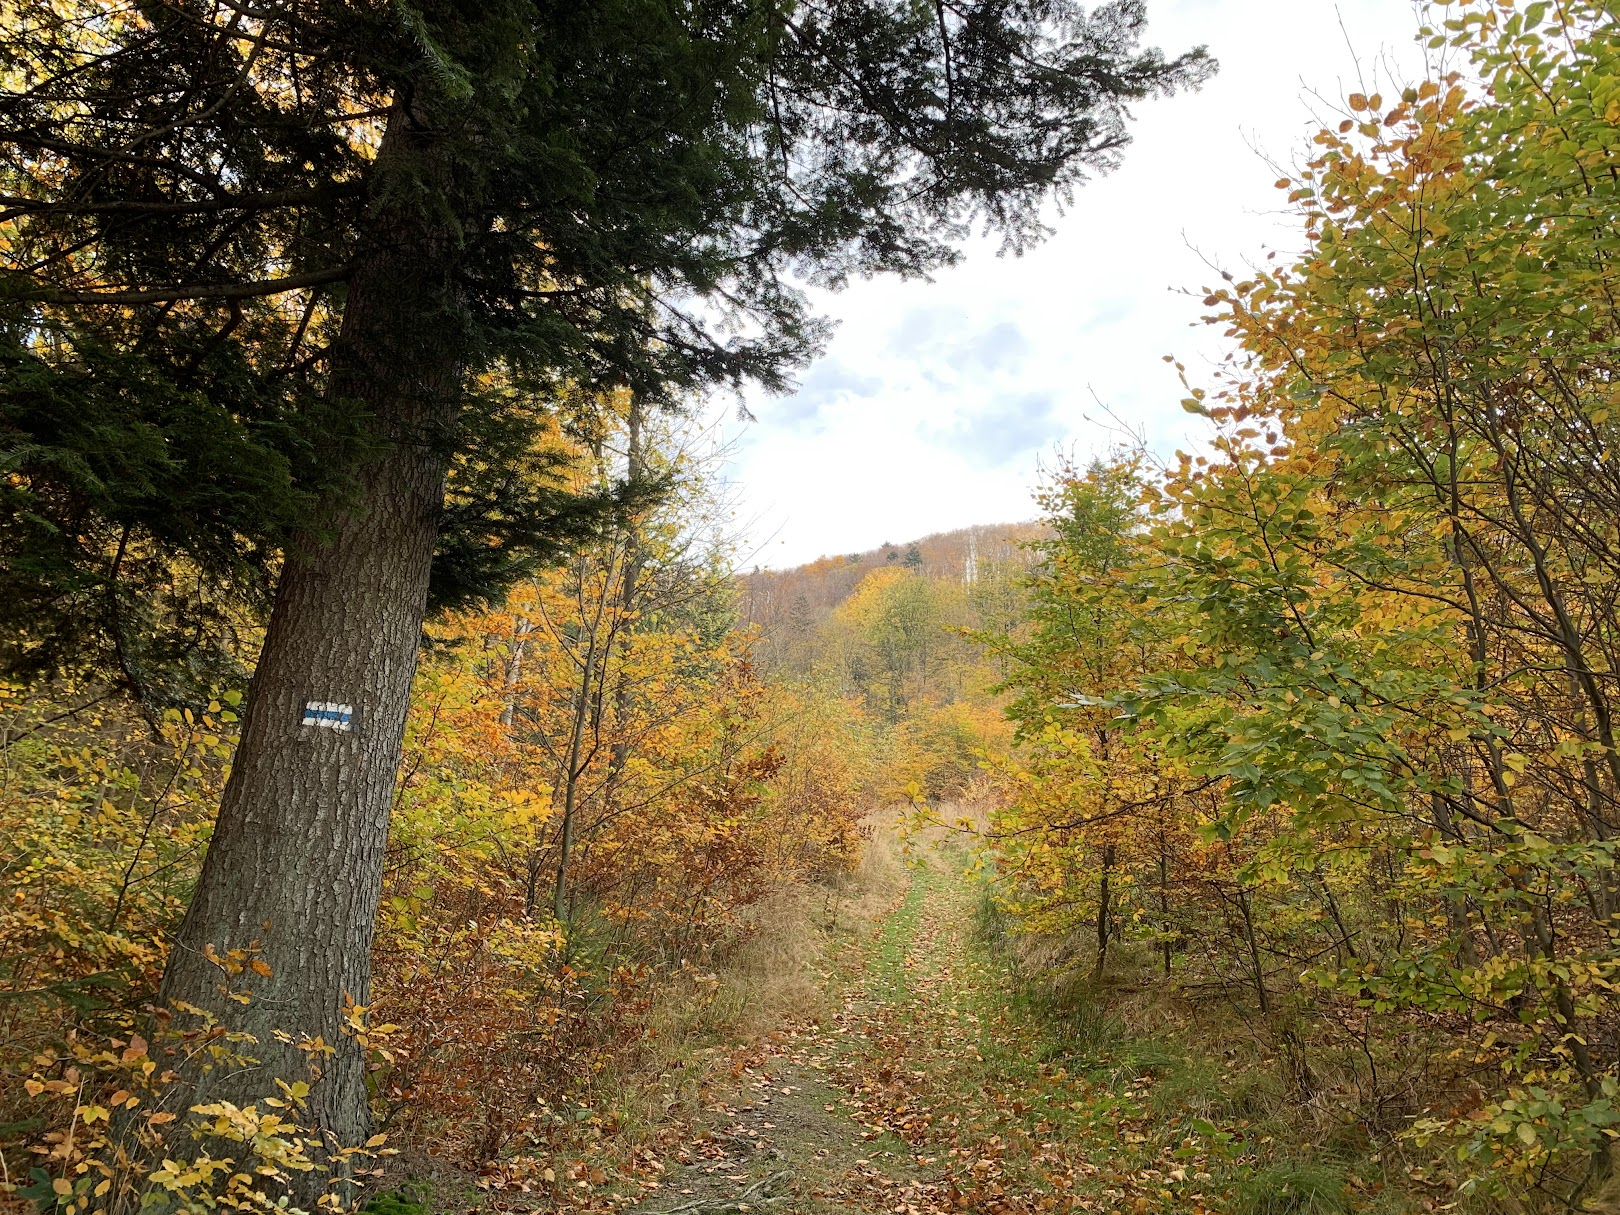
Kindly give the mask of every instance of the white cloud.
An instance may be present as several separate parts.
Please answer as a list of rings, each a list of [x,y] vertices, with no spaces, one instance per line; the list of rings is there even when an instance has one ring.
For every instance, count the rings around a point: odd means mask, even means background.
[[[1199,324],[1201,289],[1217,276],[1209,263],[1236,268],[1296,241],[1265,157],[1287,164],[1302,160],[1325,102],[1366,86],[1389,59],[1414,77],[1422,60],[1411,40],[1419,21],[1406,0],[1149,0],[1150,41],[1172,52],[1206,42],[1223,70],[1201,93],[1141,105],[1122,169],[1083,188],[1066,214],[1052,217],[1055,236],[1021,259],[1000,258],[984,243],[932,283],[879,280],[815,299],[840,324],[823,360],[806,372],[796,397],[748,401],[759,422],[740,429],[730,475],[742,492],[762,564],[784,565],[967,524],[1031,517],[1038,460],[1055,447],[1100,451],[1120,436],[1109,412],[1164,452],[1201,442],[1200,423],[1178,408],[1183,391],[1160,356],[1174,352],[1200,378],[1225,349],[1217,332]]]
[[[957,453],[970,465],[977,468],[995,469],[1047,447],[1062,439],[1067,428],[1057,413],[1053,396],[1047,392],[1029,392],[1015,397],[1001,397],[964,416],[948,427],[926,427],[922,433],[924,440]]]
[[[798,391],[788,398],[771,402],[767,408],[775,420],[789,427],[822,427],[822,412],[830,405],[847,398],[871,398],[882,390],[884,383],[880,376],[857,373],[833,356],[818,361],[802,379]]]

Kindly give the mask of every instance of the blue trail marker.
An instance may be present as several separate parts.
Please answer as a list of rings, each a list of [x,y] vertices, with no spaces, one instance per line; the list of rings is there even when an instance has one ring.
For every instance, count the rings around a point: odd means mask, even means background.
[[[347,732],[352,730],[353,705],[329,702],[311,701],[306,704],[302,723],[304,727],[332,729]]]

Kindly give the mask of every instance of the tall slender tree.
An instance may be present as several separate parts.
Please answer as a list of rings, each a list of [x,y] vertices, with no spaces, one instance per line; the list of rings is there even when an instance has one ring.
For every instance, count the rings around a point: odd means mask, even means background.
[[[877,271],[922,275],[953,260],[960,240],[980,225],[1020,250],[1041,236],[1041,207],[1120,157],[1130,101],[1198,83],[1211,67],[1201,50],[1170,59],[1142,49],[1142,0],[1113,0],[1087,12],[1071,0],[697,0],[509,0],[340,3],[336,0],[144,0],[116,9],[88,0],[17,0],[0,27],[0,260],[1,620],[12,665],[97,667],[143,696],[176,697],[213,670],[220,634],[272,603],[248,699],[244,730],[199,886],[172,952],[163,995],[217,1011],[257,1037],[268,1074],[301,1060],[272,1030],[336,1047],[310,1105],[320,1129],[341,1142],[364,1137],[368,1123],[360,1050],[342,1032],[345,1000],[363,1005],[390,798],[421,624],[432,600],[487,593],[564,532],[572,508],[528,458],[530,430],[566,384],[625,387],[653,405],[710,385],[782,385],[822,334],[794,281],[834,284]],[[207,948],[255,948],[268,970],[244,1008],[221,996]],[[269,1085],[251,1071],[197,1081],[207,1096],[247,1100]],[[342,729],[305,714],[310,703],[350,706]]]

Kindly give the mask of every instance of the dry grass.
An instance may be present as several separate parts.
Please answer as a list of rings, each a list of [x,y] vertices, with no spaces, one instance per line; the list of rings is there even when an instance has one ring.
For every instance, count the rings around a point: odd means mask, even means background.
[[[898,810],[883,810],[869,814],[862,826],[865,842],[859,862],[853,871],[828,887],[826,926],[829,931],[842,933],[863,931],[888,914],[907,886],[898,827],[901,814]]]
[[[746,1040],[771,1030],[789,1015],[820,1014],[825,998],[819,979],[826,946],[826,892],[798,883],[773,892],[751,909],[750,922],[741,941],[716,972],[716,989],[703,1018],[705,1032]]]
[[[550,1163],[560,1173],[570,1159],[587,1158],[612,1173],[629,1165],[643,1148],[661,1152],[690,1134],[719,1103],[733,1100],[740,1076],[772,1034],[791,1020],[831,1016],[834,998],[827,981],[837,953],[881,922],[904,894],[907,876],[895,829],[897,813],[874,814],[865,825],[866,844],[854,869],[828,883],[787,882],[750,909],[731,946],[706,966],[687,966],[659,977],[647,1008],[638,1015],[639,1035],[607,1056],[588,1100],[593,1115],[569,1144],[559,1141],[550,1151],[535,1144],[528,1174]],[[428,1195],[433,1209],[489,1209],[473,1188],[491,1183],[449,1163],[410,1151],[393,1163],[383,1189],[410,1183]],[[513,1210],[533,1209],[541,1199],[504,1190],[502,1200]],[[525,1160],[508,1161],[522,1174]]]
[[[634,1060],[620,1059],[618,1074],[606,1077],[613,1120],[631,1147],[646,1141],[671,1124],[690,1117],[734,1081],[734,1060],[790,1019],[830,1017],[834,1003],[826,982],[834,950],[879,922],[905,892],[905,873],[895,830],[896,815],[885,811],[867,819],[862,857],[851,871],[828,883],[785,883],[750,909],[733,946],[708,970],[690,969],[662,980],[645,1015],[645,1038]]]

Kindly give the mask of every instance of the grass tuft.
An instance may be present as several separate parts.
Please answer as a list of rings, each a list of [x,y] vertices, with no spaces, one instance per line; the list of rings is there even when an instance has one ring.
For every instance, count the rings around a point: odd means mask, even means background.
[[[1351,1196],[1344,1173],[1328,1164],[1307,1161],[1284,1161],[1271,1165],[1235,1185],[1229,1210],[1231,1215],[1341,1215],[1352,1210]]]
[[[1176,1068],[1166,1070],[1152,1092],[1152,1106],[1157,1115],[1168,1118],[1191,1116],[1219,1124],[1243,1122],[1260,1123],[1279,1116],[1287,1107],[1287,1090],[1283,1079],[1274,1069],[1224,1066],[1217,1059],[1195,1055],[1182,1061]]]

